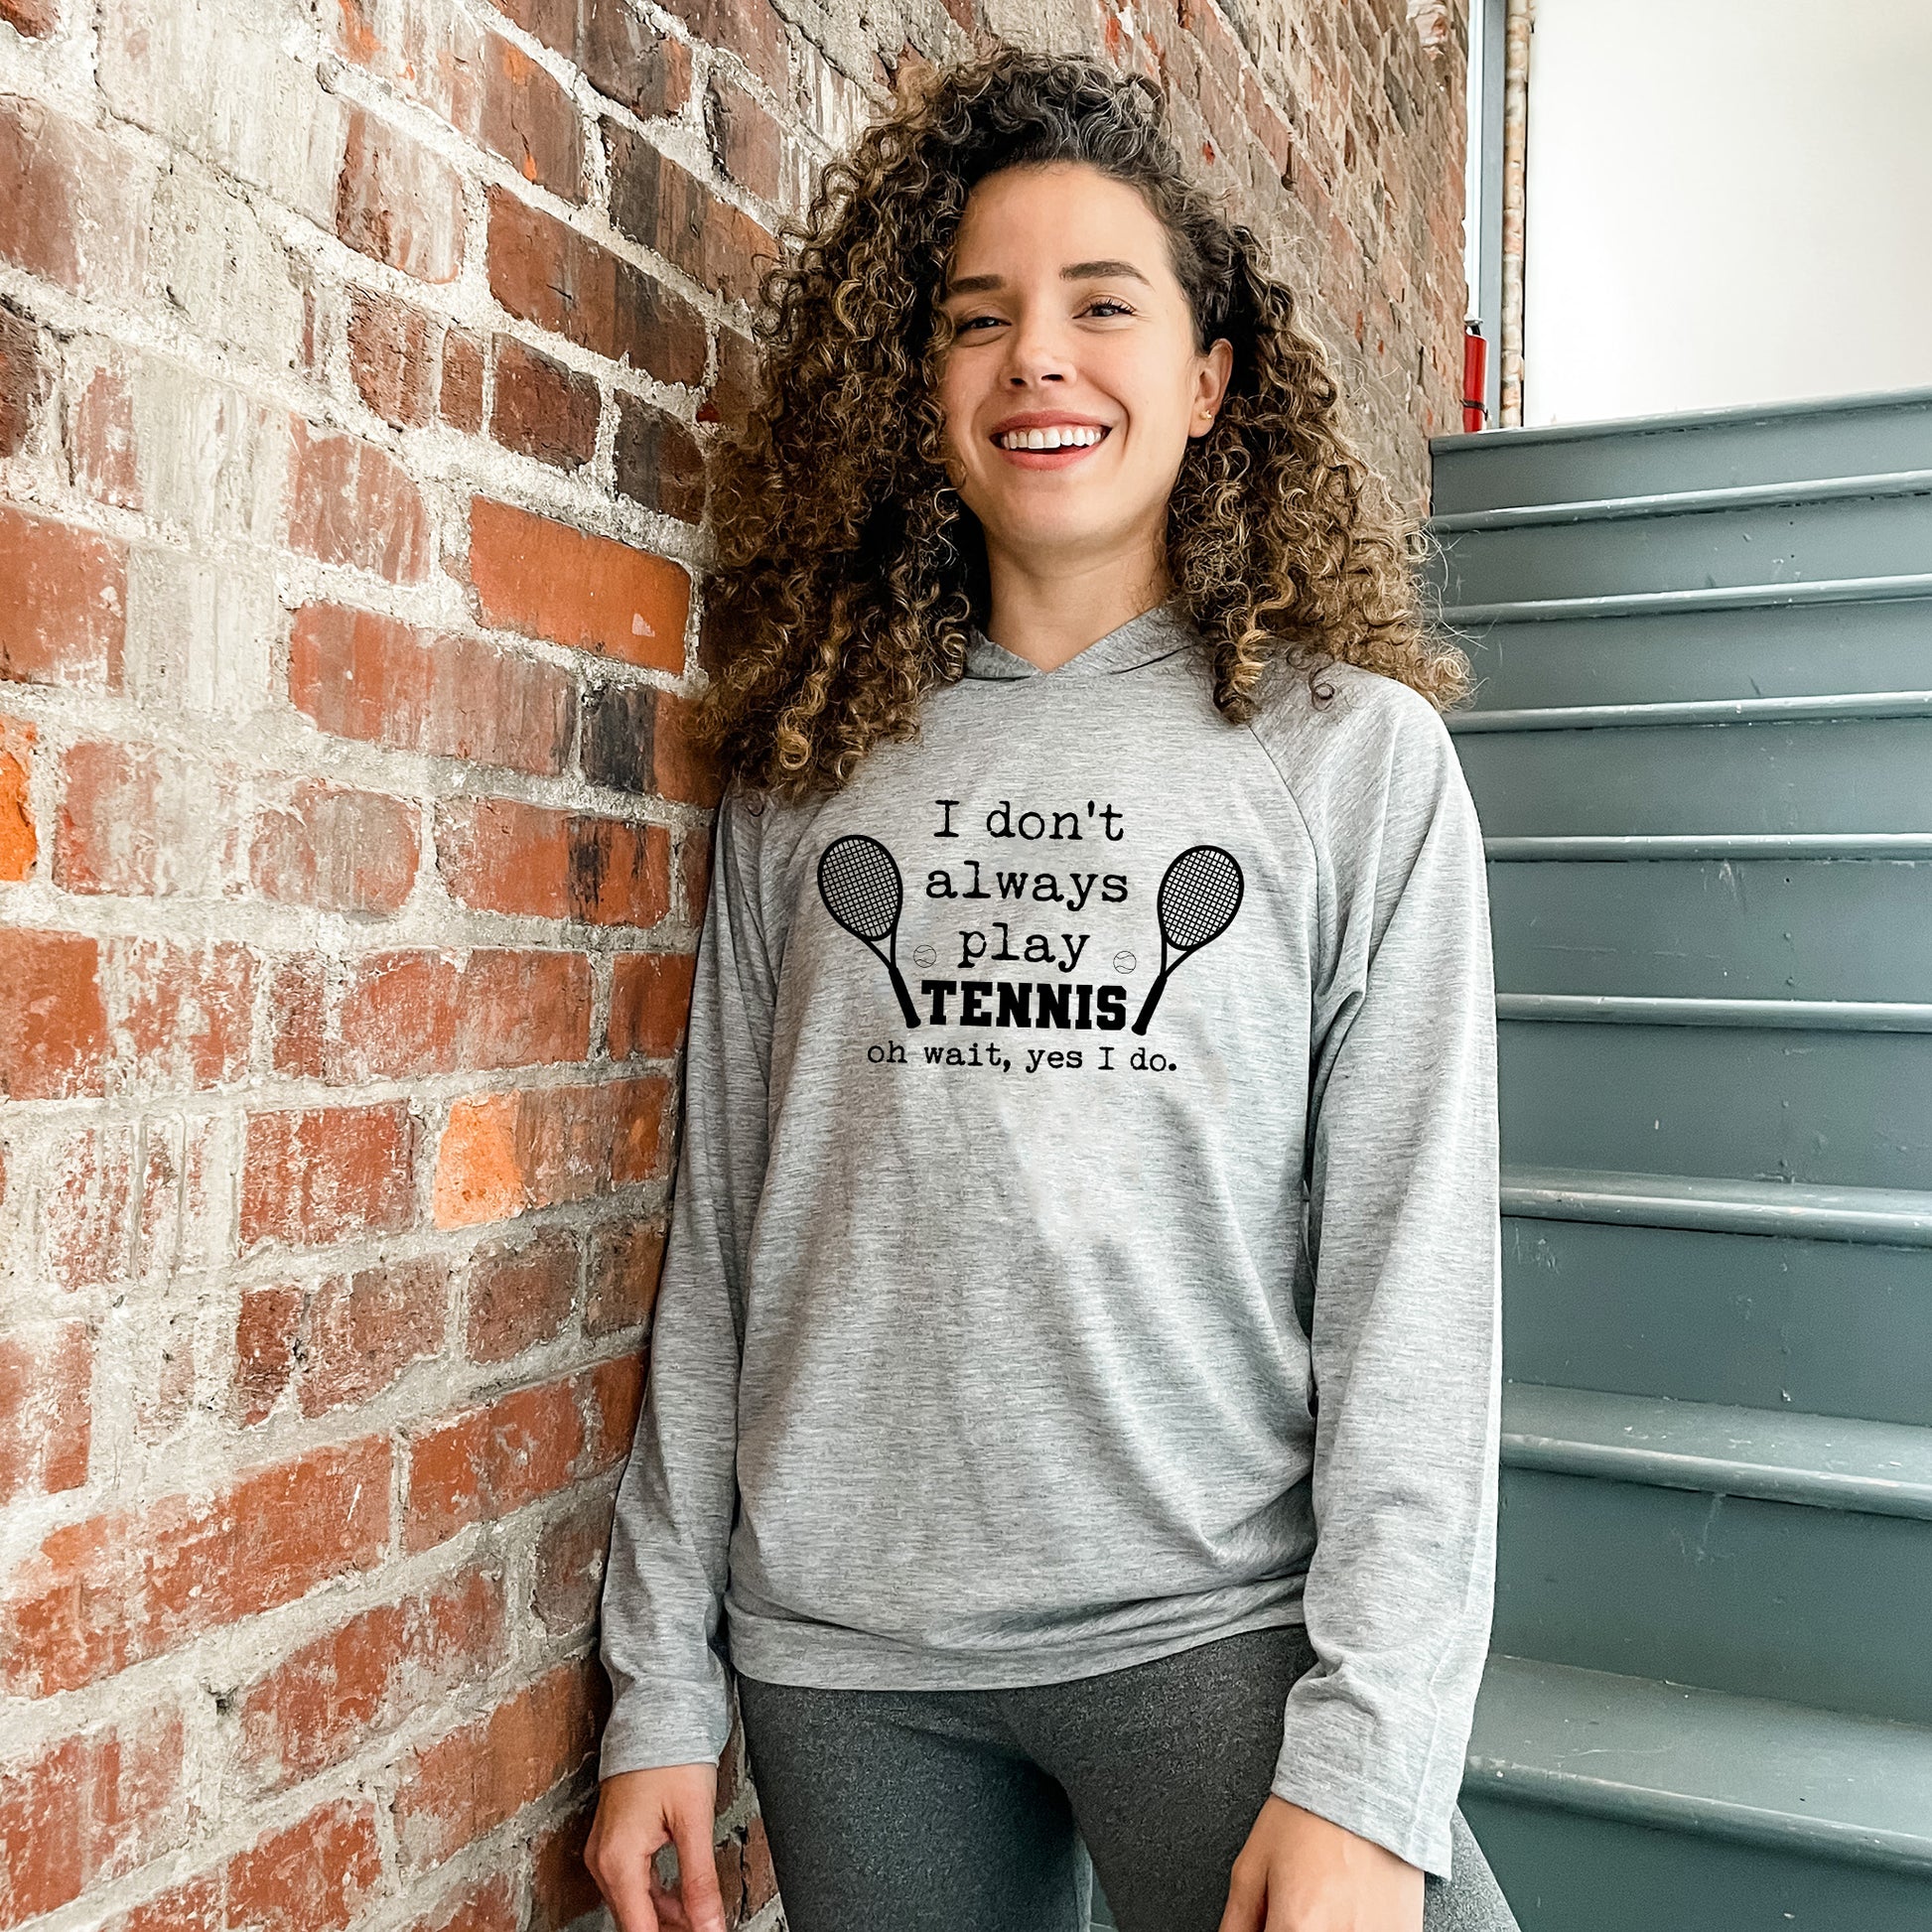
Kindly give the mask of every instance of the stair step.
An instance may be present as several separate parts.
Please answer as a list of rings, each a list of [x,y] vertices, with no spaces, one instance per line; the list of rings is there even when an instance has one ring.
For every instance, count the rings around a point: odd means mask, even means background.
[[[1932,1728],[1494,1653],[1488,1660],[1467,1754],[1463,1795],[1478,1793],[1932,1876]]]
[[[1508,1019],[1497,1024],[1502,1161],[1509,1166],[1532,1161],[1567,1169],[1723,1175],[1769,1184],[1910,1192],[1924,1179],[1932,1138],[1932,1033],[1858,1031],[1777,1032],[1760,1028],[1628,1024],[1611,1027]]]
[[[1466,629],[1457,638],[1477,674],[1476,711],[1449,714],[1451,729],[1483,711],[1710,700],[1730,696],[1745,700],[1844,692],[1919,691],[1930,681],[1927,644],[1932,643],[1932,596],[1780,603],[1711,610],[1667,608],[1609,617],[1555,618]]]
[[[1932,573],[1906,572],[1788,582],[1752,582],[1725,586],[1640,590],[1446,604],[1437,613],[1442,622],[1460,630],[1498,625],[1812,606],[1932,598]]]
[[[1776,483],[1869,471],[1904,470],[1932,465],[1932,388],[1914,388],[1498,431],[1442,435],[1432,439],[1433,507],[1444,515],[1496,506],[1558,501],[1586,496]]]
[[[1838,1001],[1697,996],[1579,995],[1548,993],[1499,993],[1494,1001],[1499,1021],[1772,1030],[1784,1032],[1850,1032],[1932,1033],[1932,1002]]]
[[[1486,733],[1831,722],[1876,718],[1932,718],[1932,690],[1903,691],[1823,693],[1747,698],[1725,697],[1708,699],[1487,708],[1445,714],[1444,723],[1454,737]]]
[[[1932,1246],[1932,1191],[1763,1180],[1737,1177],[1505,1163],[1501,1175],[1502,1212],[1506,1215],[1632,1223],[1661,1228],[1689,1228],[1767,1235],[1801,1235],[1809,1239]]]
[[[1593,862],[1680,861],[1932,860],[1932,832],[1639,832],[1618,834],[1554,834],[1485,836],[1485,856],[1492,862],[1589,861]]]
[[[1785,999],[1830,1004],[1932,1003],[1932,877],[1924,865],[1850,863],[1814,859],[1771,861],[1732,856],[1723,862],[1572,863],[1548,856],[1539,863],[1493,863],[1488,879],[1496,982],[1517,997],[1547,993],[1583,997]]]
[[[1727,484],[1608,496],[1597,496],[1433,513],[1427,526],[1439,536],[1589,523],[1601,523],[1847,500],[1916,495],[1932,492],[1932,469],[1916,468],[1894,472],[1847,475],[1745,484]]]
[[[1511,1466],[1878,1514],[1932,1520],[1932,1429],[1509,1381],[1503,1387],[1502,1461]]]

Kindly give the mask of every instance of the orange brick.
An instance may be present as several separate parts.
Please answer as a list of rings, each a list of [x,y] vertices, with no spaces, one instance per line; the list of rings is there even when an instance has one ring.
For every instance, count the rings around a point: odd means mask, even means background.
[[[243,1254],[272,1241],[295,1247],[317,1246],[362,1234],[398,1231],[410,1224],[414,1208],[412,1169],[414,1129],[406,1104],[397,1102],[359,1107],[320,1108],[250,1115],[246,1123],[239,1237]]]
[[[509,1218],[531,1209],[589,1197],[658,1175],[663,1143],[663,1117],[671,1086],[664,1078],[648,1077],[600,1085],[522,1089],[455,1103],[439,1149],[434,1189],[435,1225],[448,1228]]]
[[[184,1728],[179,1711],[166,1703],[113,1724],[96,1725],[0,1766],[0,1925],[13,1926],[57,1909],[184,1843],[201,1821],[184,1769]]]
[[[464,1568],[426,1590],[367,1610],[296,1651],[237,1694],[234,1707],[239,1732],[238,1756],[250,1789],[278,1790],[341,1761],[426,1705],[490,1675],[500,1663],[508,1633],[504,1580],[494,1569]]]
[[[227,1925],[255,1932],[328,1932],[350,1925],[385,1888],[374,1806],[368,1800],[344,1798],[319,1808],[287,1829],[267,1834],[227,1863],[224,1877]]]
[[[336,210],[338,236],[348,245],[419,280],[438,284],[453,280],[461,265],[464,226],[461,184],[454,170],[425,145],[357,106],[350,109]]]
[[[492,1404],[456,1415],[418,1432],[411,1444],[403,1542],[411,1553],[430,1548],[476,1522],[496,1520],[569,1484],[576,1476],[587,1439],[575,1377],[502,1395]]]
[[[386,1437],[371,1436],[239,1474],[213,1496],[175,1495],[143,1508],[124,1509],[56,1529],[13,1574],[0,1608],[0,1687],[13,1696],[44,1697],[92,1682],[190,1641],[202,1632],[298,1598],[331,1577],[371,1568],[383,1560],[390,1540],[390,1451]]]
[[[577,683],[566,670],[474,638],[423,631],[386,617],[326,604],[310,604],[297,613],[290,644],[289,693],[292,703],[322,729],[335,735],[436,756],[554,775],[564,767],[574,730]]]
[[[384,294],[353,288],[349,293],[347,342],[351,376],[365,404],[396,427],[419,427],[432,420],[436,412],[437,385],[436,350],[439,328],[425,312]]]
[[[0,716],[0,882],[17,882],[29,878],[35,870],[38,854],[38,841],[29,794],[32,749],[38,739],[33,725]]]
[[[0,578],[8,592],[0,604],[0,679],[115,690],[121,687],[126,606],[126,547],[82,529],[0,505]]]
[[[0,1335],[0,1505],[30,1493],[53,1493],[78,1487],[86,1481],[90,1448],[92,1340],[86,1321],[72,1319]]]
[[[394,582],[421,582],[429,574],[432,548],[427,514],[420,494],[402,467],[384,451],[349,434],[319,430],[296,418],[292,423],[295,461],[289,531],[290,546],[322,561],[361,570]]]
[[[684,636],[690,601],[690,578],[681,566],[612,539],[586,534],[572,527],[482,496],[471,497],[471,572],[485,622],[642,666],[681,672],[685,662]]]
[[[652,926],[669,912],[670,835],[665,827],[556,811],[508,799],[457,798],[439,805],[436,832],[439,869],[452,897],[479,909],[607,925]]]
[[[7,999],[0,1003],[0,1094],[15,1100],[57,1099],[104,1093],[108,1045],[106,1020],[99,981],[98,942],[82,935],[0,926],[0,984],[7,986]]]
[[[615,1061],[638,1057],[663,1058],[674,1054],[682,1043],[692,998],[695,958],[691,953],[623,953],[614,959],[608,1037],[610,1055]]]
[[[583,1660],[562,1663],[502,1703],[483,1720],[462,1726],[417,1752],[402,1776],[394,1809],[400,1854],[406,1868],[419,1872],[443,1862],[572,1776],[591,1756],[608,1698],[600,1672]]]

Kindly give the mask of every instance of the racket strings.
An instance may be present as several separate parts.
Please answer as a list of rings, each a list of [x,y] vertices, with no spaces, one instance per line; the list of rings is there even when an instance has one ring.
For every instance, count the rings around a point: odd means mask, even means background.
[[[1173,862],[1159,895],[1159,917],[1163,935],[1171,946],[1186,951],[1194,950],[1219,934],[1231,922],[1240,903],[1243,885],[1239,868],[1231,855],[1214,846],[1192,847]]]
[[[897,865],[885,847],[867,836],[854,834],[836,841],[824,853],[820,868],[820,889],[828,908],[839,924],[859,937],[876,941],[885,938],[893,929],[899,914],[902,887]]]

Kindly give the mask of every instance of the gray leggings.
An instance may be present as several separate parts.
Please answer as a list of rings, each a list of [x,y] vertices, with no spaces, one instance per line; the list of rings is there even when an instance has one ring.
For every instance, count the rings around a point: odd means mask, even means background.
[[[1139,1665],[1058,1684],[986,1691],[821,1690],[737,1677],[747,1746],[789,1932],[1087,1932],[1096,1872],[1120,1932],[1219,1932],[1232,1866],[1267,1797],[1281,1745],[1281,1712],[1291,1684],[1316,1660],[1300,1623],[1238,1634]],[[1424,1932],[1519,1932],[1514,1918],[1459,1809],[1452,1815],[1451,1878],[1424,1875]]]

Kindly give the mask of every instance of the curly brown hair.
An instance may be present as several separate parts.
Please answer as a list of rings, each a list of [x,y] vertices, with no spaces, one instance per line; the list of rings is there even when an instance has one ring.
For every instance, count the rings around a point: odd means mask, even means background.
[[[1446,710],[1473,688],[1467,656],[1427,627],[1418,568],[1429,542],[1350,446],[1338,422],[1339,391],[1320,343],[1300,329],[1294,291],[1262,272],[1257,242],[1189,178],[1163,126],[1163,101],[1150,85],[1086,58],[1040,55],[998,41],[978,59],[930,69],[822,176],[803,221],[780,229],[785,258],[764,272],[754,326],[762,381],[745,423],[715,451],[710,507],[716,570],[708,590],[713,678],[694,720],[695,737],[752,787],[793,797],[842,787],[877,741],[916,737],[923,692],[962,676],[970,626],[986,622],[987,570],[981,526],[949,483],[935,379],[953,328],[940,300],[962,210],[975,184],[1003,168],[1077,160],[1140,190],[1170,235],[1172,263],[1191,307],[1197,350],[1224,337],[1234,348],[1233,369],[1214,428],[1190,442],[1169,500],[1166,564],[1175,595],[1212,653],[1215,705],[1233,722],[1251,716],[1271,662],[1305,668],[1317,703],[1319,666],[1339,658],[1400,679]]]

